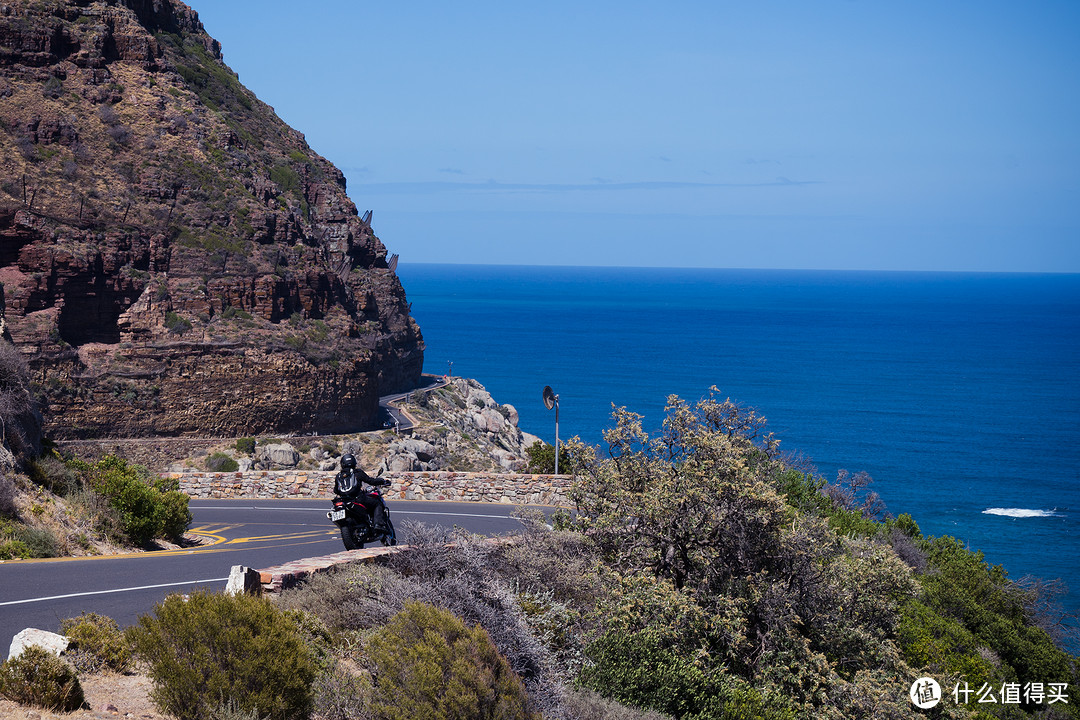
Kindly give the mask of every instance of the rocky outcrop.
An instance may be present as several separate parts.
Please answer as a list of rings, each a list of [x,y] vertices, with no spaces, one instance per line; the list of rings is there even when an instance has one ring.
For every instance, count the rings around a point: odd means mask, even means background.
[[[400,472],[441,470],[523,472],[528,466],[526,448],[539,439],[519,429],[517,410],[511,405],[498,403],[478,381],[467,378],[453,378],[446,387],[427,393],[417,394],[407,411],[419,421],[411,437],[390,442],[374,472]]]
[[[345,177],[239,83],[193,11],[178,0],[60,0],[50,3],[9,0],[0,6],[0,253],[3,327],[31,363],[34,379],[44,394],[47,432],[57,438],[355,431],[375,423],[378,395],[414,386],[423,367],[423,341],[385,247],[345,193]]]

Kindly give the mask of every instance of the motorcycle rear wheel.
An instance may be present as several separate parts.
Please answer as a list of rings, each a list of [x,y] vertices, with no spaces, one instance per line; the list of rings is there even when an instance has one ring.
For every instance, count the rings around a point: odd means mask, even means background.
[[[356,540],[356,526],[352,523],[341,523],[340,528],[341,538],[346,550],[363,549],[365,544]]]

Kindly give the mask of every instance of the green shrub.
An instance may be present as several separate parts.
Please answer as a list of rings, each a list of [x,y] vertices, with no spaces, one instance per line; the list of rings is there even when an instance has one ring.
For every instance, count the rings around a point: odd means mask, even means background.
[[[239,466],[236,460],[224,453],[220,452],[215,452],[206,459],[205,464],[208,471],[213,472],[234,472],[238,470]]]
[[[57,541],[52,532],[46,529],[37,529],[13,519],[0,519],[0,560],[55,557],[59,554]]]
[[[15,540],[10,540],[0,543],[0,560],[4,560],[26,558],[32,557],[31,551],[26,544],[21,541]]]
[[[41,529],[25,526],[17,533],[17,539],[26,545],[29,554],[28,557],[35,558],[47,558],[56,557],[60,555],[58,543],[52,532],[47,529]]]
[[[25,705],[32,705],[52,710],[66,712],[74,711],[84,705],[83,691],[75,673],[64,661],[38,646],[29,646],[17,657],[0,664],[0,695],[14,702]]]
[[[533,718],[523,684],[504,658],[500,656],[486,631],[478,626],[469,628],[453,614],[424,603],[407,602],[404,610],[393,617],[370,641],[369,655],[376,669],[375,709],[377,714],[387,720],[410,720],[414,718],[428,718],[432,720],[467,720]]]
[[[143,544],[161,535],[177,541],[191,520],[187,496],[176,490],[177,481],[159,481],[156,485],[151,483],[144,468],[134,466],[115,456],[107,455],[93,467],[88,466],[89,483],[92,488],[108,498],[109,504],[120,513],[122,532],[132,543]]]
[[[186,597],[174,595],[156,606],[153,616],[141,616],[138,624],[127,631],[128,639],[138,657],[147,663],[153,687],[151,698],[162,712],[184,720],[209,720],[215,707],[232,700],[243,711],[256,711],[260,717],[284,720],[306,716],[311,706],[311,687],[316,672],[314,663],[295,623],[268,601],[254,596],[214,594],[199,592]]]
[[[72,654],[76,665],[80,670],[93,672],[103,668],[122,673],[130,671],[134,665],[131,649],[118,625],[112,618],[94,613],[84,613],[78,617],[65,619],[61,623],[61,631],[70,641],[68,652]]]
[[[251,314],[241,309],[239,309],[234,306],[229,306],[222,311],[220,318],[224,320],[236,319],[245,320],[252,320],[253,318]]]
[[[553,474],[555,470],[555,448],[551,445],[538,440],[525,449],[528,456],[528,472],[534,474]],[[564,473],[569,472],[571,467],[571,459],[565,446],[561,445],[559,452],[559,470]]]
[[[1029,614],[1023,603],[1023,594],[1000,565],[992,566],[985,561],[982,553],[969,551],[957,538],[943,537],[924,541],[930,570],[919,578],[923,591],[919,605],[905,605],[901,636],[905,656],[911,664],[930,663],[977,675],[973,669],[988,666],[980,657],[972,657],[979,646],[991,649],[1005,666],[1000,672],[1023,679],[1038,678],[1042,682],[1065,682],[1073,686],[1080,683],[1080,677],[1075,658],[1056,647],[1046,632],[1030,623]],[[1080,718],[1080,711],[1070,705],[1069,711]]]
[[[192,516],[189,507],[189,496],[179,491],[170,490],[161,493],[159,501],[163,518],[161,528],[161,536],[178,543],[192,520]]]
[[[677,717],[700,712],[707,697],[713,693],[709,680],[690,658],[664,649],[653,639],[639,633],[608,632],[588,647],[587,654],[592,663],[583,670],[580,677],[581,684],[634,707],[653,709]]]
[[[256,446],[256,438],[248,437],[236,439],[235,447],[237,451],[249,455],[254,454]]]
[[[580,680],[582,684],[630,706],[658,711],[686,720],[794,720],[795,714],[778,697],[767,701],[758,690],[740,678],[720,673],[706,674],[690,656],[665,649],[654,635],[643,633],[608,632],[588,647],[588,655],[594,662],[581,673]]]
[[[191,322],[172,311],[166,313],[165,323],[167,328],[171,333],[178,334],[182,334],[192,328]]]

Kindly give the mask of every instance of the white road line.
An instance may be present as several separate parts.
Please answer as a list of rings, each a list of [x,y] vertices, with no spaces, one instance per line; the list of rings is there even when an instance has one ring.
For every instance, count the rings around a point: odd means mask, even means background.
[[[228,581],[228,576],[223,578],[209,579],[151,585],[135,587],[77,593],[12,601],[0,602],[0,606],[14,605],[78,597],[124,592],[168,587]]]
[[[510,515],[496,515],[476,514],[417,511],[393,510],[391,506],[392,511],[394,515],[437,515],[459,517],[498,518],[499,519],[517,520]]]

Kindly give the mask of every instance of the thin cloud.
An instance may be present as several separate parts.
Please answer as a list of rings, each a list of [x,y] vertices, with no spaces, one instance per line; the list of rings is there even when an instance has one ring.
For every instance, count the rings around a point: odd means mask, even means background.
[[[821,180],[794,180],[784,177],[778,177],[772,181],[756,183],[723,183],[666,181],[612,182],[597,182],[586,184],[503,183],[492,180],[483,183],[434,181],[426,182],[399,182],[358,184],[353,190],[376,194],[426,194],[449,193],[552,193],[590,191],[642,191],[657,190],[791,187],[824,184]]]

